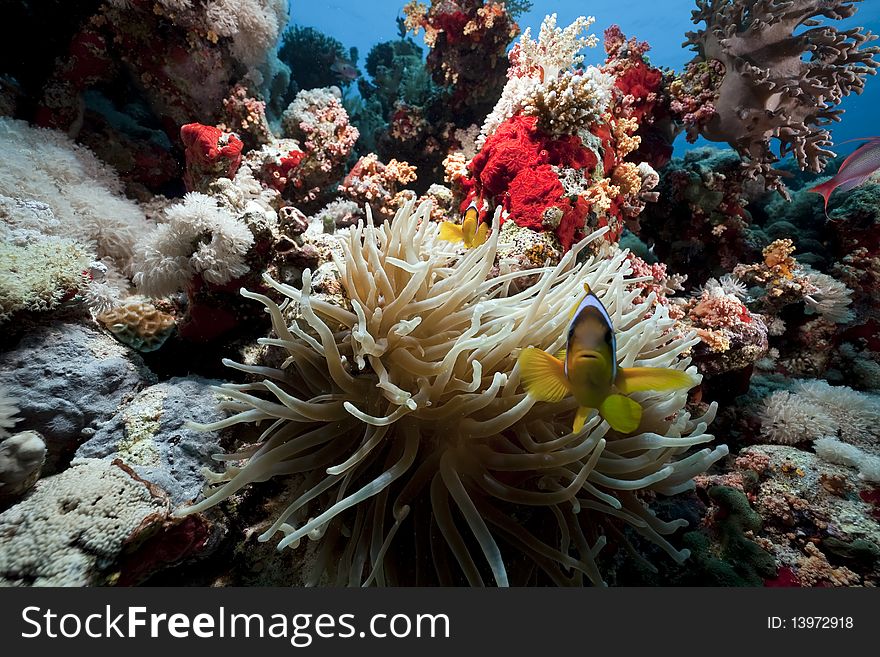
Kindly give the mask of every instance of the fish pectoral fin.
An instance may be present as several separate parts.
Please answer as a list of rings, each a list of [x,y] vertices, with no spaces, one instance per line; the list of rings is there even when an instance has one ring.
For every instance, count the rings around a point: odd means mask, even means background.
[[[460,225],[450,222],[441,222],[439,236],[443,240],[453,242],[459,242],[463,240],[463,235],[462,228]]]
[[[696,384],[693,378],[684,371],[665,368],[635,367],[631,368],[619,368],[615,383],[616,389],[625,394],[644,391],[664,391],[684,388],[689,389]]]
[[[521,352],[518,359],[523,385],[529,395],[540,401],[551,402],[556,402],[560,401],[570,394],[571,390],[569,382],[565,374],[563,363],[544,351],[533,347],[529,347]]]
[[[578,433],[583,427],[591,413],[592,409],[588,407],[579,406],[576,412],[573,423],[572,433]]]
[[[629,433],[638,428],[642,414],[642,409],[640,405],[626,396],[618,394],[611,394],[603,401],[599,410],[602,416],[614,430],[623,433]]]
[[[566,348],[562,348],[554,354],[555,358],[556,358],[564,363],[566,359],[567,355],[567,350]]]

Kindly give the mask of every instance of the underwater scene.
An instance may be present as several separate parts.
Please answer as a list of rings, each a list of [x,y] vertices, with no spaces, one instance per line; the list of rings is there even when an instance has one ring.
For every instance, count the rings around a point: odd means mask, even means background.
[[[0,10],[8,29],[0,51],[0,586],[625,586],[874,587],[880,583],[880,84],[880,0],[401,0],[306,2],[279,0],[3,0]]]

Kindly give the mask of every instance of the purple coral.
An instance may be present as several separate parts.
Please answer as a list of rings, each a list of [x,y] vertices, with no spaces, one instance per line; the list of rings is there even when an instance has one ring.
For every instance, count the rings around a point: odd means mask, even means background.
[[[771,148],[771,139],[779,140],[779,155],[793,154],[801,168],[820,172],[834,153],[828,149],[832,142],[826,126],[839,119],[842,110],[837,108],[843,97],[863,90],[866,76],[874,73],[879,63],[873,59],[880,48],[864,45],[877,37],[861,28],[841,30],[822,24],[818,17],[839,21],[855,14],[855,0],[697,0],[698,9],[693,12],[693,22],[705,22],[705,29],[687,33],[688,42],[698,54],[689,64],[685,79],[710,66],[717,73],[720,65],[723,74],[696,76],[714,86],[713,111],[701,114],[698,120],[689,120],[687,128],[691,136],[699,134],[712,141],[727,142],[748,160],[747,167],[753,176],[764,175],[768,187],[785,193],[783,184],[771,166],[778,159]],[[700,90],[705,103],[705,90]]]

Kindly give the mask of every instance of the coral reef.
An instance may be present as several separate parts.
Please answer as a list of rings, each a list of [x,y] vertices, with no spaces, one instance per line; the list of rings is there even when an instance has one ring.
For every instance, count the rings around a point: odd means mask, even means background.
[[[611,107],[615,77],[595,67],[576,68],[584,59],[577,51],[597,44],[596,36],[584,34],[594,20],[581,17],[565,28],[558,28],[555,15],[546,18],[536,42],[528,29],[510,53],[511,68],[500,99],[484,123],[476,145],[480,149],[466,165],[466,173],[454,180],[466,203],[475,198],[491,207],[480,210],[484,216],[498,205],[504,209],[503,219],[525,228],[554,234],[563,252],[595,228],[609,227],[603,241],[616,244],[627,221],[635,221],[659,178],[648,162],[632,163],[625,159],[637,149],[641,139],[633,136],[639,125],[635,116],[615,116]]]
[[[113,580],[112,568],[125,543],[161,524],[168,512],[168,501],[119,462],[85,459],[74,462],[65,472],[42,480],[26,500],[0,514],[0,582],[6,585],[67,586],[99,585]]]
[[[282,35],[277,57],[290,68],[291,81],[298,87],[293,91],[308,90],[333,86],[339,86],[351,83],[358,73],[354,68],[357,58],[355,50],[347,52],[339,41],[312,28],[297,25],[289,27]]]
[[[880,174],[822,200],[832,169],[845,159],[832,154],[830,124],[840,120],[845,97],[859,94],[878,66],[874,35],[851,25],[859,0],[698,0],[692,18],[701,27],[686,36],[696,55],[682,72],[662,68],[649,43],[604,23],[604,40],[592,34],[593,17],[580,16],[567,25],[548,15],[537,30],[516,24],[531,3],[515,0],[410,1],[397,18],[397,37],[370,47],[360,70],[357,50],[306,26],[289,25],[287,0],[91,0],[84,3],[18,3],[4,12],[13,27],[0,43],[0,585],[583,585],[876,586],[880,584]],[[538,389],[521,381],[519,357],[529,347],[555,355],[567,342],[571,312],[590,290],[607,308],[603,332],[620,367],[674,368],[692,389],[627,393],[644,410],[632,432],[614,430],[599,412],[571,432],[578,401],[537,402]],[[672,156],[675,138],[707,139],[732,149],[698,146]],[[846,98],[852,135],[863,113],[858,98]]]
[[[457,112],[479,116],[490,108],[505,82],[507,45],[519,34],[519,28],[505,3],[492,0],[431,0],[430,7],[414,0],[404,7],[407,30],[414,32],[425,30],[425,42],[430,50],[427,59],[427,66],[436,84],[452,89],[450,100]]]

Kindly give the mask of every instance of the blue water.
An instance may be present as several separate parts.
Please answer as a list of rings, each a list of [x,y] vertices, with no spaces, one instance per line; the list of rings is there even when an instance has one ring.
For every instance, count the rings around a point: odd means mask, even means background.
[[[655,65],[681,70],[692,57],[691,51],[682,47],[685,33],[696,28],[691,21],[691,11],[696,6],[692,0],[535,0],[531,9],[518,18],[521,29],[528,27],[536,34],[545,15],[556,12],[559,25],[567,25],[580,15],[591,15],[597,18],[592,30],[600,37],[605,28],[614,23],[620,25],[625,34],[647,41],[653,46],[649,56]],[[396,19],[406,0],[334,0],[330,2],[311,2],[291,0],[291,21],[295,24],[313,27],[339,40],[346,47],[358,47],[361,64],[374,43],[398,38]],[[840,143],[849,139],[877,135],[876,109],[880,104],[880,75],[868,79],[865,92],[860,96],[850,95],[841,106],[846,112],[840,123],[833,127],[832,133],[841,153],[852,151],[855,145]],[[861,26],[880,34],[880,0],[867,0],[858,4],[858,10],[853,17],[844,21],[826,21],[841,29]],[[587,63],[599,64],[605,55],[601,46],[585,52]],[[676,142],[676,150],[680,152],[691,147],[682,136]],[[420,36],[415,39],[423,46]]]

